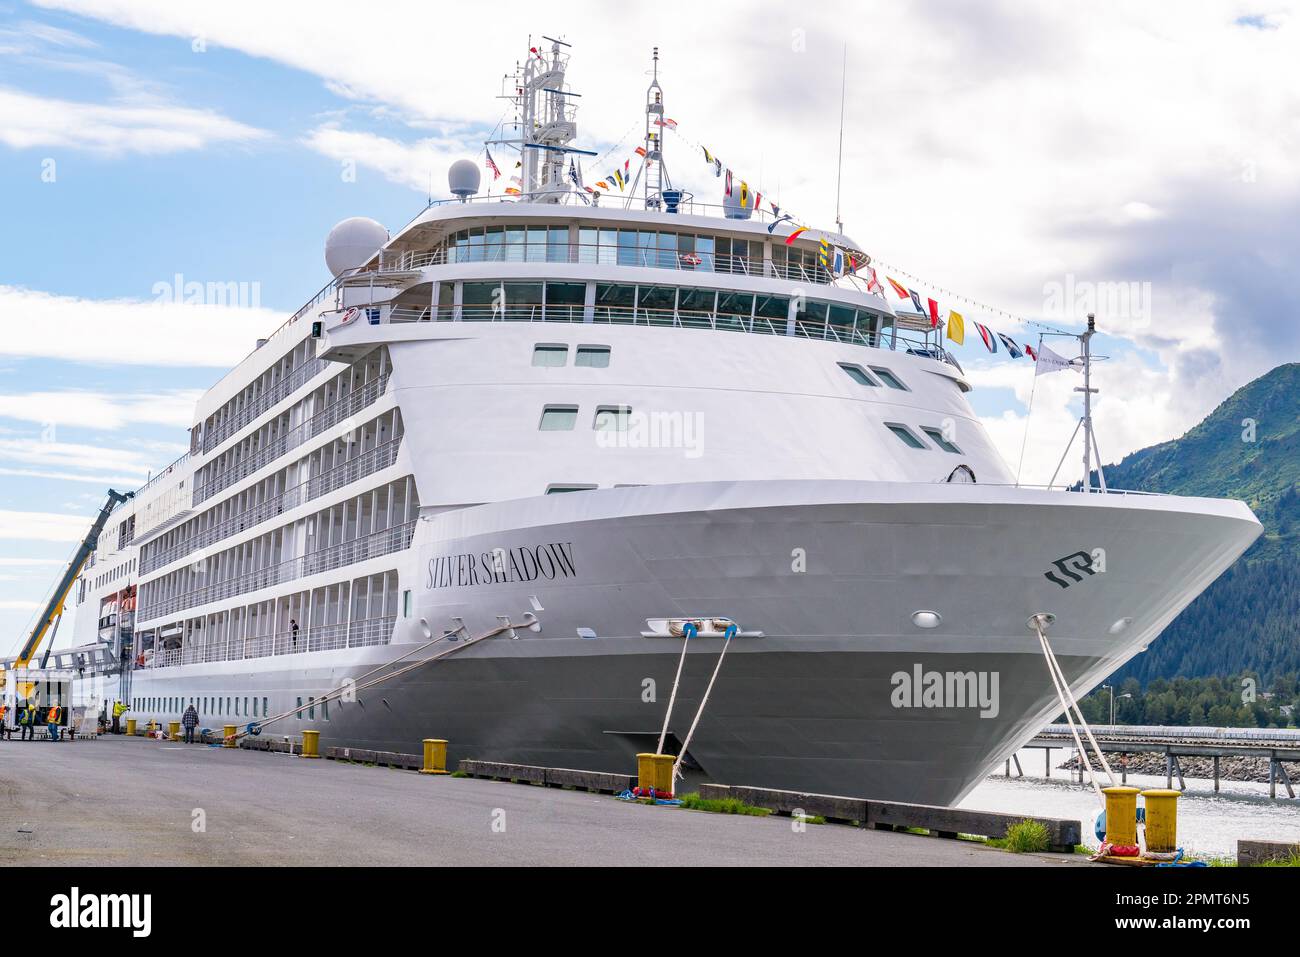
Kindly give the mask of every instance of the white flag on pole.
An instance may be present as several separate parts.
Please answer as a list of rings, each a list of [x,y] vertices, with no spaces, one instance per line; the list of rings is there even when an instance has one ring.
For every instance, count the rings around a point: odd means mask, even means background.
[[[1074,365],[1072,361],[1064,358],[1043,344],[1039,349],[1035,367],[1035,376],[1071,368],[1079,371],[1078,366]]]

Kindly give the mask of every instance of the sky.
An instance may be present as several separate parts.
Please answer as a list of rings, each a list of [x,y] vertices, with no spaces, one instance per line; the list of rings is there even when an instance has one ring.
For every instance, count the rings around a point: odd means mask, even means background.
[[[18,640],[111,485],[133,489],[184,452],[195,399],[327,281],[322,240],[336,221],[365,214],[396,230],[445,191],[446,167],[462,156],[482,161],[483,143],[502,117],[501,80],[542,33],[574,44],[568,82],[582,94],[578,144],[602,155],[585,173],[590,182],[630,154],[640,127],[652,45],[659,45],[666,111],[679,125],[665,140],[668,172],[704,200],[721,198],[698,145],[803,222],[831,227],[835,218],[842,73],[846,91],[840,204],[845,230],[885,274],[1019,341],[1037,342],[1041,325],[1078,331],[1088,310],[1098,313],[1095,428],[1105,462],[1185,432],[1233,391],[1274,366],[1300,358],[1299,292],[1288,271],[1300,248],[1300,26],[1295,3],[893,0],[827,5],[759,0],[739,4],[565,5],[384,3],[125,0],[0,0],[0,340],[0,648]],[[971,333],[954,352],[976,387],[971,401],[1007,460],[1026,482],[1047,482],[1080,411],[1072,371],[1036,377],[1028,360],[988,354]],[[1070,339],[1048,344],[1072,356]]]

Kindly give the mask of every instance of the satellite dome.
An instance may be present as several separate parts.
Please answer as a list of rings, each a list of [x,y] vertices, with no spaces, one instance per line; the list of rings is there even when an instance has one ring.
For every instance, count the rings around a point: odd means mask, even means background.
[[[723,202],[725,217],[731,219],[746,220],[751,218],[753,211],[752,193],[750,203],[742,208],[740,204],[740,187],[736,185],[729,196],[724,193]]]
[[[325,242],[325,257],[327,266],[334,277],[359,267],[369,260],[381,246],[387,243],[389,235],[385,227],[374,220],[364,217],[352,217],[339,222],[329,233]]]
[[[449,191],[454,195],[460,197],[463,201],[479,192],[481,177],[480,171],[476,162],[466,159],[461,159],[453,163],[448,171]]]

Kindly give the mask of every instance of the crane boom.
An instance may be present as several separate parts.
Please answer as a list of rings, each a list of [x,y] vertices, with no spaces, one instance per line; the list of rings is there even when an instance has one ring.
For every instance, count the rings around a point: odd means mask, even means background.
[[[94,550],[99,536],[102,532],[110,515],[117,505],[135,496],[133,492],[121,493],[109,488],[108,498],[60,579],[47,605],[21,650],[13,666],[15,670],[26,668],[39,649],[41,643],[53,624],[62,614],[65,602],[86,561]]]

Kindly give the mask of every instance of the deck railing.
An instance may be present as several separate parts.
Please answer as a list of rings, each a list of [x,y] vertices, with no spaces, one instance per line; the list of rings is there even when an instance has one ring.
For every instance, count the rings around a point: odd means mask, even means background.
[[[347,622],[303,627],[296,633],[288,631],[256,636],[222,638],[207,644],[192,640],[178,648],[158,649],[147,667],[162,668],[191,664],[227,661],[388,644],[391,639],[397,616],[390,615]]]
[[[377,267],[378,272],[406,272],[434,266],[462,263],[520,263],[601,265],[667,269],[682,272],[716,273],[781,279],[789,282],[826,285],[838,278],[821,266],[759,259],[709,252],[692,252],[647,247],[584,243],[500,243],[469,246],[439,247],[431,250],[385,253]]]
[[[402,437],[399,436],[346,462],[339,464],[237,514],[199,531],[161,551],[147,551],[140,558],[141,573],[149,573],[209,545],[240,533],[297,506],[387,467],[396,461]]]
[[[140,620],[150,620],[204,604],[268,587],[404,550],[409,547],[416,523],[412,522],[378,531],[347,542],[338,543],[283,562],[239,574],[227,579],[198,587],[180,594],[151,601],[140,612]]]
[[[235,462],[194,489],[192,504],[198,505],[217,492],[254,473],[276,459],[363,408],[375,402],[384,391],[391,373],[386,373],[342,397],[298,426],[275,438],[255,453]]]
[[[742,332],[779,336],[792,334],[799,338],[855,344],[873,348],[893,348],[956,365],[955,359],[933,341],[911,330],[894,332],[890,326],[882,330],[872,326],[843,325],[827,322],[796,320],[792,326],[783,318],[622,305],[597,304],[591,308],[593,323],[681,328]],[[436,316],[439,321],[492,322],[584,322],[586,306],[574,304],[507,303],[496,305],[466,305],[440,308]],[[429,306],[385,306],[376,307],[371,314],[373,324],[431,321],[435,315]]]

